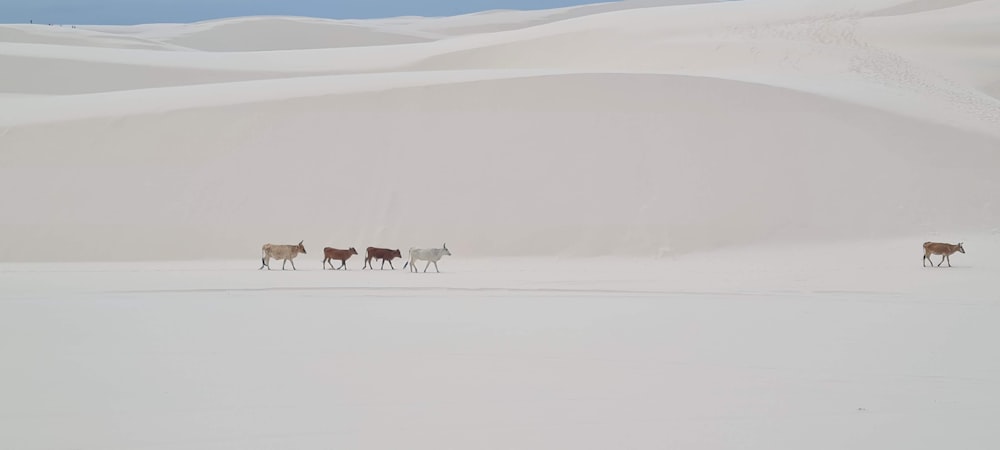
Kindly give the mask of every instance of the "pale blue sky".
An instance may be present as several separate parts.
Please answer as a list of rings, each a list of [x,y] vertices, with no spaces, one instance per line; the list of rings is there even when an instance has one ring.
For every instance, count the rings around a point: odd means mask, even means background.
[[[364,18],[406,15],[438,16],[474,12],[492,9],[540,9],[598,2],[589,0],[0,0],[0,23],[24,23],[32,20],[36,23],[71,24],[129,24],[159,22],[189,22],[224,17],[255,15],[294,15],[333,18]]]

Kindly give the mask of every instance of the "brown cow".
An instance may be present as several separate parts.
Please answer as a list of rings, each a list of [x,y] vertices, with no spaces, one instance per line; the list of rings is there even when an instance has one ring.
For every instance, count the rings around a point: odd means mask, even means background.
[[[382,264],[380,270],[384,270],[384,264],[388,261],[392,270],[394,270],[392,263],[392,258],[401,258],[401,253],[399,249],[392,250],[392,249],[369,247],[367,249],[365,261],[367,267],[373,269],[371,265],[371,260],[376,259],[382,259]],[[365,266],[363,266],[364,271]]]
[[[948,262],[948,267],[951,267],[950,260],[950,255],[956,252],[965,253],[962,242],[956,245],[944,243],[928,242],[923,243],[924,253],[922,264],[926,268],[926,261],[931,261],[933,267],[933,263],[930,259],[930,255],[942,255],[942,260],[937,265],[938,268],[946,259]]]
[[[323,269],[326,270],[326,264],[329,263],[331,269],[338,270],[343,267],[346,271],[346,260],[350,258],[353,255],[358,255],[356,249],[352,247],[347,250],[335,249],[336,248],[325,247],[324,252]],[[336,268],[332,265],[332,260],[339,260],[343,263],[340,267]]]

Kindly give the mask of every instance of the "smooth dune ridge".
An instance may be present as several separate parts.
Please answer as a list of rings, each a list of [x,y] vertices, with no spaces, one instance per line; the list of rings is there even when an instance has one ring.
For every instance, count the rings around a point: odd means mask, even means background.
[[[8,212],[0,223],[0,258],[10,261],[165,259],[254,257],[261,243],[305,240],[307,247],[447,245],[469,256],[656,256],[775,241],[824,241],[888,236],[993,232],[1000,216],[995,175],[1000,167],[1000,73],[994,64],[1000,31],[1000,2],[878,0],[865,2],[761,0],[728,2],[622,2],[546,11],[494,12],[450,18],[408,18],[342,21],[285,17],[241,18],[196,24],[59,27],[0,25],[0,174],[0,197]]]

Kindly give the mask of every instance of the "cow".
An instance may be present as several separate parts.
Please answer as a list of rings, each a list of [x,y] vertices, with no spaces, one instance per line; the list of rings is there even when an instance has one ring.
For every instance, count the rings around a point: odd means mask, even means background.
[[[300,253],[307,254],[302,241],[296,245],[263,244],[262,249],[262,266],[257,270],[260,270],[266,267],[270,270],[269,259],[279,259],[283,260],[282,270],[285,270],[285,264],[290,261],[292,262],[293,270],[296,270],[293,259]]]
[[[343,267],[346,271],[346,260],[350,258],[353,255],[358,255],[358,253],[354,247],[351,247],[347,250],[337,249],[329,247],[324,247],[324,254],[323,267],[324,271],[328,262],[332,270],[338,270]],[[335,269],[331,260],[338,260],[342,262],[342,265]]]
[[[392,259],[402,257],[399,249],[394,250],[385,248],[367,247],[366,252],[365,265],[363,265],[363,271],[367,265],[367,267],[373,270],[370,262],[374,259],[381,259],[382,262],[380,270],[384,270],[384,264],[388,261],[392,270],[394,270],[392,263]]]
[[[409,261],[404,264],[404,270],[408,264],[412,272],[416,272],[415,263],[418,260],[425,260],[427,263],[423,272],[426,272],[429,266],[433,261],[436,271],[439,273],[437,262],[445,255],[451,255],[445,244],[440,248],[429,248],[431,249],[413,248],[409,248]]]
[[[950,260],[950,255],[956,253],[954,252],[966,253],[963,247],[963,243],[954,244],[930,242],[926,242],[923,244],[924,254],[922,264],[925,268],[927,261],[931,261],[932,267],[934,265],[930,258],[931,255],[942,255],[942,260],[937,265],[939,268],[943,262],[948,261],[948,267],[951,267]]]

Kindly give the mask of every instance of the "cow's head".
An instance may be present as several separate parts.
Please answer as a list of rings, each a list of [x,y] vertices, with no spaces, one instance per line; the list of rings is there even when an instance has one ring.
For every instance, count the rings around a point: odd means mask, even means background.
[[[350,253],[354,255],[358,255],[358,253],[354,247],[350,247],[349,249]]]
[[[966,253],[963,247],[963,242],[962,244],[961,242],[957,244],[957,251],[958,251],[964,254],[965,253]]]
[[[452,255],[448,249],[447,250],[446,244],[443,244],[443,254],[451,256]]]
[[[401,253],[399,249],[395,249],[397,250],[394,250],[393,255],[396,257],[402,258]]]
[[[304,254],[307,254],[306,250],[303,245],[304,240],[299,242],[297,246],[298,251]]]

